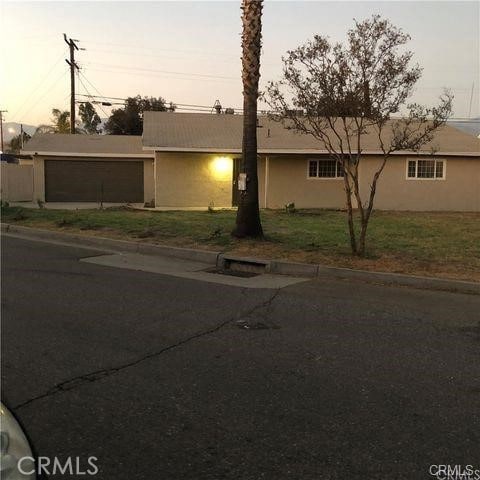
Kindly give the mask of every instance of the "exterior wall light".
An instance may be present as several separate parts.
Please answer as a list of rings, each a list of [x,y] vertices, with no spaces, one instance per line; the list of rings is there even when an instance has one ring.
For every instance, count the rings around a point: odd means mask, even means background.
[[[228,157],[215,157],[212,161],[210,166],[212,174],[217,180],[227,180],[231,179],[232,171],[232,159]]]

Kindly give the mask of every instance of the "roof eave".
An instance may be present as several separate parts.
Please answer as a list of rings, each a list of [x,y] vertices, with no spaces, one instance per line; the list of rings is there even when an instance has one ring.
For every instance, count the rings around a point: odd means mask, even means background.
[[[69,152],[60,152],[38,151],[26,151],[22,150],[21,153],[24,154],[42,156],[50,156],[73,157],[85,157],[96,158],[100,157],[109,158],[153,158],[153,154],[139,153],[126,154],[124,153],[91,153]]]
[[[152,151],[176,153],[184,152],[187,153],[208,153],[212,154],[225,153],[237,154],[242,153],[242,149],[224,148],[185,147],[151,146],[144,146],[143,150],[148,151]],[[424,151],[417,152],[409,151],[398,151],[391,154],[394,155],[418,155],[429,156],[433,155],[438,156],[457,156],[480,157],[480,152],[455,152],[440,151],[436,152]],[[317,155],[330,153],[326,150],[314,149],[275,149],[269,148],[265,149],[259,148],[257,153],[261,154],[317,154]],[[383,152],[379,150],[377,151],[373,150],[371,151],[363,151],[362,155],[383,155]]]

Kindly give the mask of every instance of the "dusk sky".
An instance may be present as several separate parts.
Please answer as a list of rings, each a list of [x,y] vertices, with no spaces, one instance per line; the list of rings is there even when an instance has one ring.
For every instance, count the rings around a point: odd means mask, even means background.
[[[137,95],[162,96],[168,101],[185,104],[212,105],[217,98],[224,107],[239,107],[242,103],[240,48],[241,19],[240,0],[219,2],[32,2],[0,2],[2,42],[1,47],[0,108],[9,110],[4,120],[36,125],[49,122],[52,108],[69,109],[70,84],[66,60],[68,51],[62,33],[79,40],[79,46],[87,50],[78,52],[77,61],[81,68],[80,82],[77,86],[77,93],[121,97]],[[377,12],[413,36],[409,46],[415,53],[415,60],[425,69],[412,100],[433,106],[443,87],[450,87],[455,96],[454,117],[479,116],[479,2],[283,2],[266,0],[263,21],[262,82],[278,79],[281,72],[281,55],[317,34],[328,35],[331,39],[342,41],[354,18],[363,19]],[[98,112],[103,117],[110,113],[109,106]],[[475,92],[471,101],[472,83]]]

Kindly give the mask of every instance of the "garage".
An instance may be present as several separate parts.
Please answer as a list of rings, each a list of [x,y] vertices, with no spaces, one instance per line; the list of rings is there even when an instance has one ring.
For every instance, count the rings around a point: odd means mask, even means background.
[[[92,160],[45,160],[45,201],[50,202],[84,202],[133,203],[140,203],[144,201],[144,166],[143,161],[117,160]]]

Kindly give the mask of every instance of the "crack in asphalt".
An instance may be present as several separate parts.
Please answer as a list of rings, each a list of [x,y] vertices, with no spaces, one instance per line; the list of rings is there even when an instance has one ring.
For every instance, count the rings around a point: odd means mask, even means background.
[[[70,379],[62,381],[52,387],[44,393],[31,398],[11,408],[17,410],[25,407],[41,399],[55,395],[55,394],[68,391],[88,383],[92,383],[115,374],[126,369],[133,367],[145,361],[163,354],[169,351],[184,345],[194,340],[217,332],[229,324],[235,321],[239,321],[243,318],[247,318],[253,314],[258,310],[265,308],[269,309],[276,298],[279,294],[281,289],[279,287],[268,299],[253,307],[243,314],[239,314],[224,321],[209,329],[202,331],[183,339],[178,342],[167,346],[156,352],[153,352],[135,360],[118,366],[98,370],[85,374],[76,376]]]

